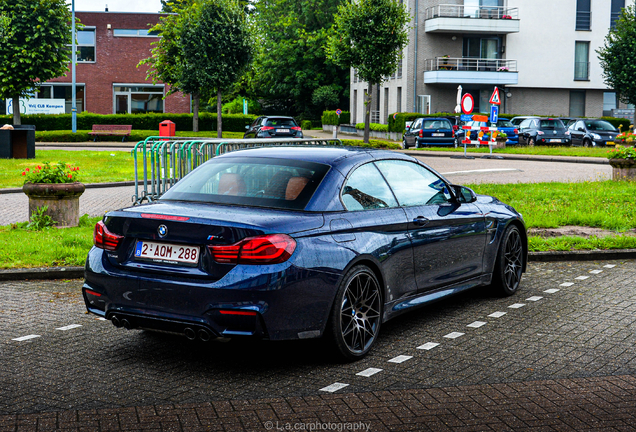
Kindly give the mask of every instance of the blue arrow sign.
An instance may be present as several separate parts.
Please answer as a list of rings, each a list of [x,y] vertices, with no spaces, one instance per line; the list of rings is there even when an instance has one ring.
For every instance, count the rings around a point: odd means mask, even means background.
[[[500,108],[496,105],[492,105],[491,108],[490,119],[489,119],[491,123],[497,123],[498,119],[498,108]]]
[[[460,121],[466,122],[468,121],[472,121],[472,114],[461,114],[460,119]]]

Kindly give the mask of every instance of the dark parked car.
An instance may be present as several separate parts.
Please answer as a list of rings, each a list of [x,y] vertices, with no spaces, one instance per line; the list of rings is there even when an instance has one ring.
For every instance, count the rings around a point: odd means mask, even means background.
[[[510,121],[513,125],[518,127],[524,120],[529,119],[537,119],[541,117],[535,116],[518,116],[513,118]]]
[[[571,145],[570,135],[566,131],[565,127],[559,118],[531,118],[523,121],[519,126],[519,144],[531,146],[538,145]]]
[[[455,132],[451,123],[447,118],[418,118],[409,126],[403,136],[402,147],[404,148],[428,146],[438,146],[453,145],[455,136]]]
[[[518,130],[508,119],[499,119],[496,124],[498,131],[506,133],[507,137],[506,145],[514,145],[518,144]],[[462,129],[456,132],[455,147],[463,146],[462,142],[467,131]],[[488,127],[491,123],[471,121],[466,123],[466,126],[477,127]],[[470,139],[477,140],[479,132],[475,130],[470,132]]]
[[[82,292],[88,311],[112,321],[116,327],[138,328],[178,333],[192,340],[248,337],[277,340],[329,337],[337,351],[347,359],[360,359],[372,348],[383,322],[437,299],[475,287],[491,284],[502,296],[516,293],[527,262],[527,239],[523,218],[511,207],[490,196],[478,196],[466,187],[453,185],[435,171],[410,156],[387,151],[347,148],[313,148],[285,147],[237,151],[213,158],[183,178],[156,202],[107,213],[95,227],[94,244],[88,255]]]
[[[244,135],[244,138],[303,138],[302,129],[292,117],[278,116],[262,116],[254,120],[252,124],[246,127],[247,130]]]
[[[597,146],[614,145],[614,141],[619,132],[612,124],[604,120],[598,119],[580,119],[571,124],[568,130],[572,141],[572,145],[588,147],[593,146]]]

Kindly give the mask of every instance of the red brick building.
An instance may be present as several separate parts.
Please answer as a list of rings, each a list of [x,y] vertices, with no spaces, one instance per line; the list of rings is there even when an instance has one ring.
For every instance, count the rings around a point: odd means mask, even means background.
[[[157,36],[149,33],[149,29],[157,23],[162,15],[157,13],[83,12],[75,12],[85,28],[78,35],[76,75],[78,112],[86,111],[102,114],[147,112],[191,113],[190,97],[177,92],[163,99],[170,86],[161,83],[153,84],[151,80],[146,79],[147,67],[143,66],[137,67],[139,61],[151,55],[151,43],[158,40]],[[68,75],[43,83],[37,98],[66,99],[66,112],[71,113],[71,79],[70,64]]]

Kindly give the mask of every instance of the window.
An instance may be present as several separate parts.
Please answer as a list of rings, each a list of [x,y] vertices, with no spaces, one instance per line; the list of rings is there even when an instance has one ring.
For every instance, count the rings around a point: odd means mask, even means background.
[[[576,25],[575,29],[578,31],[587,31],[591,30],[591,0],[577,0],[576,21]]]
[[[574,91],[570,91],[570,106],[569,117],[585,117],[585,103],[586,95],[585,91],[578,91],[572,90]]]
[[[162,113],[164,110],[163,100],[164,90],[164,85],[124,85],[116,84],[114,87],[114,112],[117,114],[125,114],[151,112],[157,112]]]
[[[611,11],[610,28],[614,28],[616,24],[616,22],[619,18],[622,10],[625,6],[625,0],[611,0]]]
[[[402,87],[397,87],[397,103],[396,112],[402,112]]]
[[[378,168],[392,189],[398,201],[400,206],[412,206],[441,204],[449,201],[451,196],[444,181],[427,169],[422,166],[409,161],[395,160],[385,160],[376,162]]]
[[[585,41],[575,41],[575,63],[574,80],[585,81],[589,80],[589,42]]]
[[[36,98],[41,99],[65,99],[65,112],[68,114],[72,112],[72,86],[69,84],[57,84],[47,83],[40,86],[39,90],[36,94]],[[84,84],[76,84],[76,106],[78,114],[84,110],[85,88]]]
[[[159,37],[159,32],[155,31],[151,31],[148,29],[113,29],[113,35],[119,37]]]
[[[397,76],[398,79],[402,78],[403,72],[403,61],[402,56],[400,56],[398,61]]]
[[[384,91],[384,114],[383,118],[387,118],[389,114],[389,88],[385,88]]]
[[[617,100],[615,92],[603,92],[603,116],[612,116],[612,110],[617,108]]]
[[[358,94],[358,90],[354,90],[353,96],[352,107],[352,114],[351,120],[355,125],[357,121],[357,106]]]
[[[95,29],[84,28],[83,30],[77,31],[76,48],[76,56],[77,62],[95,62]]]
[[[379,171],[373,163],[368,163],[358,168],[351,174],[344,187],[342,193],[342,200],[344,205],[347,210],[352,211],[397,207],[397,203],[391,191]]]

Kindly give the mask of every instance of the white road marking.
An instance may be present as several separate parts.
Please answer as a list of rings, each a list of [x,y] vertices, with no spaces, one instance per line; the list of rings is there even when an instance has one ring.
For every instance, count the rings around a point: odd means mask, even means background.
[[[533,296],[531,297],[526,299],[527,301],[531,301],[535,302],[540,300],[544,298],[540,296]]]
[[[388,361],[388,362],[395,363],[402,363],[406,361],[411,359],[414,356],[399,355],[401,356],[398,356],[389,360]]]
[[[428,350],[440,345],[439,343],[429,342],[417,347],[417,349]]]
[[[367,369],[356,374],[356,375],[360,376],[369,377],[373,375],[382,371],[382,369],[374,368],[369,368]]]
[[[96,320],[106,321],[107,319],[103,317],[98,317],[100,318],[96,318]]]
[[[338,383],[334,383],[326,387],[319,389],[319,391],[331,392],[332,393],[344,388],[348,386],[349,384]]]
[[[480,321],[476,321],[466,326],[469,327],[474,328],[478,328],[487,324],[488,323]]]
[[[590,277],[588,276],[579,276],[574,279],[576,280],[585,280]]]
[[[24,341],[36,338],[41,337],[40,335],[28,335],[26,336],[20,337],[12,339],[12,340],[17,341]]]
[[[501,168],[497,169],[485,169],[469,170],[463,171],[445,172],[441,174],[446,175],[452,175],[465,174],[482,173],[486,173],[505,172],[516,171],[521,172],[521,170],[513,168]]]
[[[544,293],[552,294],[560,291],[559,289],[553,288],[554,289],[549,289],[544,291]]]
[[[82,327],[82,325],[76,324],[70,324],[72,325],[63,326],[65,327],[56,328],[56,330],[64,331],[80,327]]]
[[[443,338],[455,339],[460,337],[464,335],[464,333],[456,332],[452,332],[448,334],[442,337],[445,337]]]
[[[566,282],[559,285],[560,286],[565,287],[569,287],[575,284],[572,282]]]
[[[603,272],[603,270],[599,270],[601,269],[597,270],[592,270],[588,272],[591,274],[599,274]]]
[[[610,269],[616,267],[616,265],[613,265],[609,264],[602,267]]]
[[[501,312],[497,311],[499,312],[495,312],[487,316],[489,317],[498,318],[503,316],[508,313],[504,312]]]
[[[517,309],[522,307],[526,305],[522,303],[516,303],[507,307],[510,308]]]

